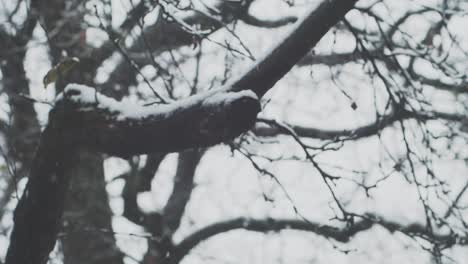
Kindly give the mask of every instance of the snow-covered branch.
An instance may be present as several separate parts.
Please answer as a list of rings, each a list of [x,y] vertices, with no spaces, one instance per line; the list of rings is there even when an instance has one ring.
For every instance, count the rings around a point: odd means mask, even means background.
[[[55,121],[55,116],[63,116],[67,118],[60,118],[69,132],[71,140],[83,147],[112,155],[124,157],[133,155],[160,152],[174,152],[196,147],[208,146],[227,141],[246,131],[254,124],[257,114],[260,110],[260,104],[255,94],[249,90],[238,92],[220,92],[214,91],[203,93],[166,105],[154,105],[146,106],[130,101],[117,101],[101,94],[91,87],[71,83],[59,97],[56,106],[50,115],[51,122]]]
[[[336,23],[354,6],[355,0],[327,0],[309,14],[288,37],[254,67],[236,81],[232,82],[223,89],[206,92],[166,105],[145,106],[127,101],[119,102],[101,94],[91,87],[72,84],[66,88],[49,115],[49,123],[44,131],[34,160],[28,185],[15,211],[14,226],[5,263],[12,264],[46,263],[49,252],[53,249],[63,210],[63,201],[68,188],[69,179],[65,176],[76,164],[77,149],[82,148],[124,157],[155,152],[171,152],[198,147],[209,146],[230,140],[251,128],[261,107],[258,98],[262,96],[298,62],[322,37]]]

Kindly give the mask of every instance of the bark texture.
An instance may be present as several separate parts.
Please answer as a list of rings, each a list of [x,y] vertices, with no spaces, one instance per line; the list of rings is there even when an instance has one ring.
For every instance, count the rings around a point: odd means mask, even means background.
[[[77,161],[79,148],[83,148],[96,152],[105,152],[113,155],[124,156],[162,151],[164,152],[179,151],[190,148],[214,145],[233,138],[246,131],[251,127],[260,108],[259,101],[251,97],[240,97],[223,106],[212,104],[194,104],[190,107],[183,108],[164,118],[159,117],[146,119],[141,122],[122,122],[110,113],[88,105],[87,112],[71,101],[64,99],[58,103],[50,113],[49,123],[43,134],[32,168],[28,187],[15,211],[14,226],[6,260],[7,264],[15,264],[46,263],[49,253],[54,246],[62,215],[64,198],[68,190],[70,170]],[[329,29],[341,19],[354,6],[355,0],[331,0],[325,1],[316,9],[312,11],[282,43],[244,75],[223,89],[232,91],[253,90],[260,98],[293,67],[296,62],[312,48]]]

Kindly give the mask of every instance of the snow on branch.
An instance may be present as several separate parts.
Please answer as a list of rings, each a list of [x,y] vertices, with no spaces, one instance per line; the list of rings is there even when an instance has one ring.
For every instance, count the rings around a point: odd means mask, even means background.
[[[68,186],[67,171],[78,165],[75,155],[79,147],[123,157],[139,154],[157,152],[173,152],[191,148],[214,145],[231,139],[246,131],[252,127],[260,108],[258,97],[262,96],[298,62],[322,37],[335,24],[354,6],[357,0],[325,0],[305,18],[287,38],[242,76],[230,83],[226,89],[200,94],[166,106],[157,105],[147,107],[116,101],[102,95],[90,87],[71,85],[65,91],[49,114],[49,123],[42,134],[40,144],[37,151],[27,188],[15,210],[14,225],[5,264],[13,264],[46,263],[49,252],[53,249],[63,210],[63,202]],[[254,92],[255,96],[248,89]]]
[[[251,91],[229,92],[211,91],[195,95],[170,104],[145,106],[128,100],[118,101],[100,94],[95,88],[71,83],[58,98],[56,105],[50,116],[53,120],[55,116],[62,119],[57,122],[63,122],[62,126],[70,132],[71,137],[76,143],[96,151],[118,156],[127,156],[146,153],[159,152],[172,152],[190,148],[208,146],[232,139],[246,131],[254,124],[257,114],[260,110],[260,106],[257,96]]]

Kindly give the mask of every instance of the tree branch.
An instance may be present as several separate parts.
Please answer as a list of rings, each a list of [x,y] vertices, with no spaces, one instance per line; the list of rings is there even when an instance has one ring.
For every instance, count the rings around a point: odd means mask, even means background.
[[[241,18],[243,22],[250,25],[258,27],[269,28],[275,28],[283,26],[292,23],[296,22],[298,18],[294,16],[287,16],[275,19],[261,19],[256,17],[249,14],[247,14]]]
[[[160,227],[161,217],[160,213],[145,214],[140,209],[137,202],[137,196],[139,192],[151,190],[151,182],[161,163],[167,154],[167,153],[158,152],[153,154],[148,155],[145,166],[139,170],[137,165],[129,172],[122,174],[124,175],[119,176],[125,178],[126,182],[122,192],[123,206],[123,216],[138,225],[140,225],[154,228],[152,229],[148,229],[152,231]]]
[[[319,41],[322,36],[354,6],[355,0],[326,0],[315,10],[279,45],[244,76],[222,89],[193,96],[170,105],[145,107],[135,105],[128,102],[119,102],[98,93],[92,88],[70,84],[49,114],[49,123],[44,132],[35,158],[27,188],[15,212],[14,226],[5,264],[15,264],[46,263],[49,252],[53,249],[63,210],[63,200],[68,187],[67,171],[73,163],[78,147],[119,156],[127,156],[155,152],[171,152],[197,147],[209,146],[232,139],[250,128],[254,123],[260,108],[259,99],[248,89],[252,89],[261,98],[283,75],[287,73],[302,56]]]
[[[261,110],[257,97],[250,91],[234,92],[224,92],[212,91],[187,98],[168,105],[141,106],[131,102],[119,102],[98,93],[91,87],[75,84],[67,86],[63,95],[50,114],[50,122],[58,122],[54,116],[59,113],[67,117],[61,121],[63,126],[67,128],[67,134],[71,140],[85,148],[121,157],[158,152],[175,152],[196,147],[209,146],[230,140],[249,129],[254,124],[257,113]]]
[[[185,208],[190,199],[194,185],[195,171],[204,152],[204,150],[198,149],[192,149],[179,153],[178,163],[174,180],[174,184],[172,192],[165,206],[161,215],[159,215],[161,222],[145,222],[145,228],[151,231],[152,235],[161,238],[161,241],[149,241],[148,250],[144,257],[143,263],[166,263],[168,254],[173,246],[172,237],[179,227],[185,210]]]
[[[238,229],[242,229],[250,231],[266,233],[272,231],[277,232],[283,230],[298,230],[310,232],[320,236],[334,239],[340,242],[347,242],[354,236],[359,233],[370,229],[375,225],[379,225],[391,232],[400,232],[413,237],[420,237],[424,239],[437,242],[444,245],[448,245],[459,244],[464,245],[468,244],[468,236],[458,236],[452,233],[446,234],[440,234],[429,231],[429,229],[419,224],[413,224],[403,225],[399,223],[371,216],[367,216],[361,220],[350,225],[341,228],[308,221],[289,219],[260,219],[238,218],[216,223],[205,227],[193,233],[176,245],[171,255],[172,256],[171,263],[178,263],[194,248],[200,243],[216,235]]]
[[[331,0],[327,1],[322,1],[320,5],[312,10],[282,42],[268,53],[264,58],[259,61],[248,71],[237,80],[231,82],[234,91],[247,89],[251,89],[256,93],[258,97],[261,97],[279,81],[311,48],[315,46],[318,42],[328,31],[332,27],[342,19],[348,11],[352,9],[357,1],[355,0]]]
[[[49,253],[53,248],[55,244],[56,236],[61,225],[61,216],[63,211],[64,199],[67,189],[69,181],[67,177],[63,177],[68,171],[73,168],[74,160],[76,159],[74,150],[76,146],[71,145],[61,127],[50,124],[44,131],[41,138],[37,153],[32,165],[29,180],[25,190],[14,212],[14,227],[10,239],[10,243],[5,261],[6,264],[28,264],[35,263],[42,264],[47,262]]]
[[[163,222],[168,229],[167,231],[172,235],[179,227],[184,210],[185,212],[185,207],[189,200],[194,186],[194,182],[195,172],[200,160],[204,154],[204,150],[193,149],[195,150],[190,150],[180,153],[176,174],[174,181],[174,187],[172,192],[164,209]]]
[[[434,111],[422,112],[414,112],[403,109],[399,109],[391,113],[383,116],[382,116],[376,121],[372,123],[354,128],[353,129],[331,130],[295,125],[287,125],[300,137],[305,137],[326,140],[333,140],[342,138],[353,139],[358,139],[372,136],[377,134],[387,127],[391,126],[396,122],[411,119],[415,119],[421,121],[435,120],[437,119],[454,122],[463,122],[464,120],[468,120],[468,116],[462,114],[446,113]],[[275,120],[260,118],[256,121],[269,125],[269,127],[257,125],[251,130],[258,136],[269,137],[285,133],[282,130],[277,128],[277,124]]]
[[[358,127],[354,129],[332,130],[321,129],[294,125],[291,127],[298,136],[327,140],[331,140],[338,139],[342,137],[349,137],[356,139],[374,135],[386,127],[391,125],[397,121],[417,117],[406,110],[401,112],[389,114],[370,124]],[[274,128],[276,125],[276,121],[267,119],[258,119],[258,121],[274,126],[272,127],[256,127],[253,132],[261,136],[270,136],[282,133],[281,129]]]
[[[296,64],[299,66],[305,66],[321,64],[329,66],[333,66],[345,64],[351,62],[355,62],[359,60],[366,60],[361,53],[355,51],[350,52],[339,53],[325,54],[317,54],[309,53]],[[369,51],[370,56],[376,57],[381,54],[382,50],[376,49]]]

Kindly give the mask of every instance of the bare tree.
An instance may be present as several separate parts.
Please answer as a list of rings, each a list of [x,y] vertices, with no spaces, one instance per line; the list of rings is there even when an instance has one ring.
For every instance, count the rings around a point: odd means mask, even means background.
[[[464,1],[444,1],[428,4],[415,4],[402,11],[387,1],[322,0],[300,19],[295,16],[279,15],[272,20],[255,15],[255,0],[179,1],[130,1],[131,9],[119,27],[113,27],[113,1],[52,1],[47,3],[33,0],[4,4],[6,24],[0,28],[1,48],[2,90],[8,99],[9,119],[0,124],[3,137],[2,152],[6,168],[4,178],[7,183],[0,205],[15,203],[11,194],[23,192],[14,211],[13,223],[5,263],[47,263],[58,238],[64,263],[124,263],[126,258],[133,258],[117,247],[103,164],[108,156],[123,158],[129,169],[115,178],[125,182],[121,195],[123,206],[122,216],[144,230],[148,247],[140,263],[178,263],[204,241],[236,229],[265,233],[298,229],[345,245],[358,235],[377,227],[409,237],[431,256],[436,264],[453,260],[448,250],[466,246],[468,239],[466,196],[468,181],[457,174],[450,179],[434,164],[443,158],[462,162],[466,168],[466,137],[467,47],[451,23],[464,17]],[[218,221],[200,228],[176,241],[175,234],[180,230],[195,188],[195,174],[209,148],[221,143],[227,144],[235,157],[245,160],[258,174],[271,180],[291,204],[295,218],[254,218],[244,216]],[[296,66],[298,71],[310,69],[312,76],[329,71],[327,89],[336,89],[343,98],[348,110],[359,111],[362,105],[373,105],[370,122],[353,127],[339,126],[335,129],[295,123],[288,119],[268,114],[273,100],[267,92],[280,89],[278,82]],[[58,72],[55,86],[57,95],[48,114],[47,125],[41,130],[33,104],[45,104],[31,96],[25,70],[25,57],[33,42],[35,30],[44,32],[51,64],[58,65],[66,57],[77,57],[80,62],[68,72]],[[282,183],[282,176],[269,167],[287,161],[305,164],[320,180],[329,197],[330,221],[322,222],[310,216],[302,206],[297,205],[288,187]],[[398,177],[414,190],[425,221],[399,221],[356,202],[371,198],[384,185]],[[273,29],[297,23],[284,38],[246,71],[236,76],[233,65],[236,58],[255,58],[236,29],[239,22],[254,28]],[[344,152],[348,146],[378,138],[384,151],[374,171],[345,170],[339,161],[331,165],[324,161],[330,153]],[[138,195],[153,188],[151,184],[168,154],[179,151],[172,189],[163,208],[156,212],[146,212],[138,204]],[[202,48],[207,42],[216,45],[225,53],[224,71],[221,78],[202,83],[204,67],[201,61],[211,55]],[[317,44],[325,35],[336,42],[347,41],[353,45],[352,50],[316,54]],[[108,38],[96,47],[87,39],[89,27],[101,32]],[[98,81],[99,72],[110,62],[114,65],[105,81]],[[356,80],[370,84],[370,89],[342,87]],[[388,130],[399,135],[395,149],[388,145]],[[294,150],[292,155],[267,151],[272,146]],[[216,34],[227,34],[235,43],[216,41]],[[30,171],[24,190],[17,190],[17,183]],[[451,107],[446,108],[437,95],[450,96]],[[181,69],[186,61],[195,64],[192,74]],[[367,93],[373,104],[356,99],[360,92]],[[414,36],[412,26],[416,19],[424,27]],[[262,192],[265,203],[276,203],[270,194]],[[298,87],[287,87],[291,95]],[[145,24],[152,15],[155,23]],[[152,68],[151,78],[145,71]],[[300,89],[305,98],[309,92]],[[138,96],[138,103],[129,99]],[[294,7],[294,1],[284,1]]]

